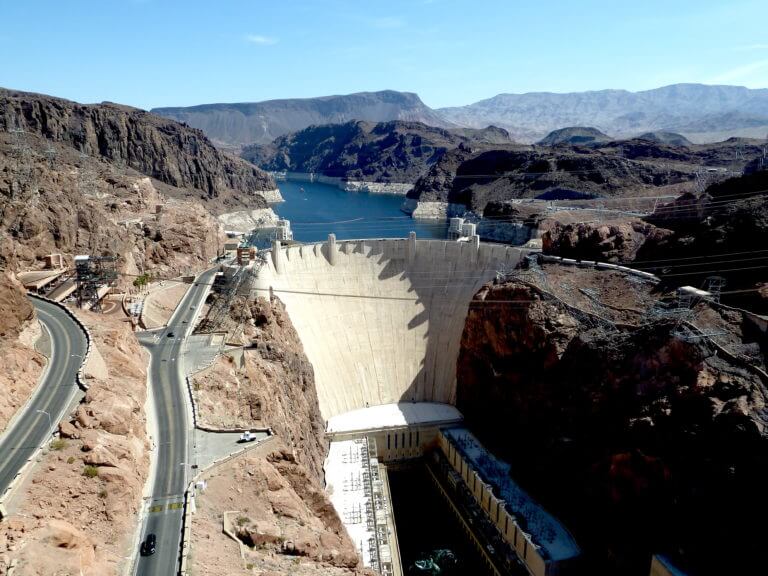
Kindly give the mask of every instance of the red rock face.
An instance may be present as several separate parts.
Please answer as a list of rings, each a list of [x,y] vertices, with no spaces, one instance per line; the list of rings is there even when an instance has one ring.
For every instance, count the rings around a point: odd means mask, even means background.
[[[768,466],[768,442],[764,422],[768,387],[758,368],[764,369],[764,357],[755,369],[718,350],[705,340],[686,342],[673,336],[674,322],[645,322],[632,311],[619,312],[618,300],[609,300],[616,326],[606,329],[573,307],[586,308],[577,298],[555,297],[518,281],[482,289],[468,313],[458,364],[458,407],[484,443],[511,463],[514,476],[573,531],[584,551],[585,570],[597,574],[648,574],[651,553],[670,552],[704,574],[724,574],[734,569],[734,561],[749,574],[762,546],[759,534],[747,527],[768,511],[760,495]],[[732,351],[745,337],[740,331],[743,318],[719,318],[729,335],[724,341]],[[602,287],[606,299],[631,292],[632,287],[618,276]],[[546,267],[551,290],[555,292],[570,280],[558,267]],[[731,506],[725,503],[739,493],[749,500],[750,506]],[[720,315],[708,308],[696,314]],[[727,551],[741,549],[737,559]]]
[[[540,227],[543,231],[542,238],[543,253],[569,258],[619,263],[632,262],[644,247],[658,244],[672,236],[672,232],[636,219],[629,219],[603,223],[585,223],[563,224],[554,220],[544,221]]]
[[[703,286],[706,277],[716,274],[725,278],[729,290],[746,289],[750,291],[726,295],[726,302],[763,314],[768,313],[768,305],[759,288],[768,282],[768,258],[761,249],[768,244],[768,172],[763,169],[710,186],[704,194],[696,195],[687,193],[666,204],[659,204],[653,214],[642,220],[632,218],[601,222],[570,223],[549,219],[539,223],[544,253],[570,258],[624,263],[642,268],[659,276],[671,285]]]
[[[34,319],[34,308],[25,295],[24,290],[20,283],[11,277],[7,272],[3,271],[0,275],[0,344],[6,340],[15,339],[27,323]]]

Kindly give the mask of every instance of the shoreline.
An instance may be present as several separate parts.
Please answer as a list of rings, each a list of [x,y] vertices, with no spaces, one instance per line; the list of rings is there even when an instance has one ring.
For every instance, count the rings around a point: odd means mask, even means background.
[[[313,182],[331,185],[347,192],[363,192],[373,194],[382,194],[404,196],[415,186],[411,183],[359,181],[346,180],[340,177],[335,177],[314,173],[286,172],[285,180],[296,182]]]

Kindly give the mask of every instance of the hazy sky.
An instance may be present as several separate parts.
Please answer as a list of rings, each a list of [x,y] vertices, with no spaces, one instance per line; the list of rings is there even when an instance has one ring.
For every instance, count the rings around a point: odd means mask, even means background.
[[[0,86],[52,94],[84,102],[108,100],[144,107],[318,96],[389,88],[416,92],[432,107],[467,104],[502,92],[575,91],[607,88],[646,89],[679,82],[719,83],[768,88],[768,3],[764,0],[549,0],[208,0],[0,0]]]

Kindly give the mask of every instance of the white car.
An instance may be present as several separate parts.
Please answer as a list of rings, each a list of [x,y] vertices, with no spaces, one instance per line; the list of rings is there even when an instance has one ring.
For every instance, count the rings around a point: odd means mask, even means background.
[[[257,439],[257,435],[249,431],[245,431],[239,438],[238,442],[249,442],[253,441]]]

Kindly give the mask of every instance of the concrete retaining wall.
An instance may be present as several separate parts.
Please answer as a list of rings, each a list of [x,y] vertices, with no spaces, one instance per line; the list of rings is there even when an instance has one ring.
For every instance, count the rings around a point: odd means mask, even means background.
[[[660,282],[659,278],[651,273],[615,264],[603,262],[571,259],[542,254],[539,257],[541,261],[588,268],[611,270],[638,277],[656,283]]]

